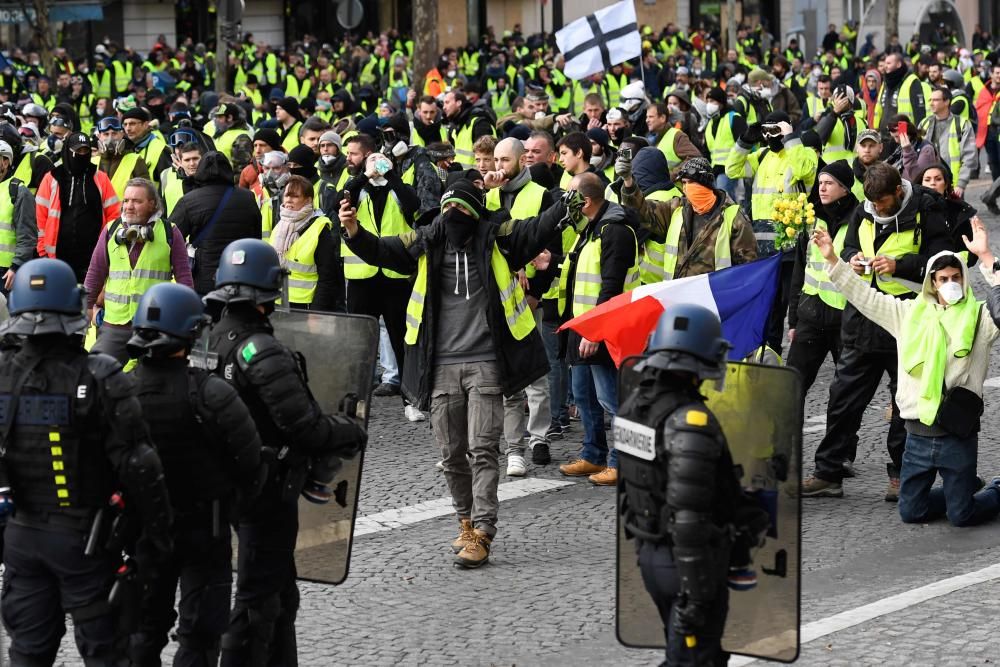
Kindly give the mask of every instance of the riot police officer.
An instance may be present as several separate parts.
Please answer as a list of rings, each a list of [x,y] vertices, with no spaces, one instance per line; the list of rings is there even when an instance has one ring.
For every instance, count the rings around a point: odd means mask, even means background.
[[[750,548],[759,546],[770,517],[743,493],[724,434],[698,389],[703,380],[722,380],[729,343],[723,339],[718,316],[702,306],[681,304],[667,309],[649,343],[649,354],[634,367],[642,375],[637,387],[625,398],[615,423],[615,445],[620,455],[619,498],[626,536],[635,538],[642,579],[660,613],[666,640],[666,665],[726,665],[728,658],[720,646],[728,610],[727,579],[732,566],[742,587],[749,581]]]
[[[160,654],[168,640],[167,633],[179,617],[174,666],[212,667],[218,663],[220,637],[227,627],[232,582],[230,517],[235,508],[234,494],[239,494],[245,503],[256,496],[267,468],[261,465],[261,441],[247,408],[231,385],[208,371],[188,367],[188,354],[206,320],[202,301],[191,288],[173,282],[154,285],[141,298],[133,322],[134,334],[127,344],[129,354],[140,362],[134,372],[139,400],[162,463],[175,517],[173,528],[175,557],[161,568],[144,599],[138,631],[131,635],[129,652],[133,667],[160,666]],[[174,602],[178,581],[183,592],[175,614]]]
[[[17,666],[51,665],[55,660],[68,613],[73,619],[77,646],[87,666],[116,664],[124,652],[118,637],[115,613],[109,601],[119,599],[112,594],[121,546],[107,546],[110,535],[102,529],[112,524],[104,519],[111,498],[127,512],[138,510],[133,526],[143,526],[144,557],[120,572],[142,572],[149,566],[169,557],[171,511],[159,457],[151,445],[133,383],[112,357],[84,352],[82,343],[87,321],[83,313],[83,293],[69,264],[56,259],[36,259],[25,263],[15,276],[9,303],[12,319],[0,326],[0,335],[23,338],[21,345],[0,358],[0,401],[5,407],[0,418],[0,490],[3,507],[15,509],[5,531],[3,620],[11,637],[10,659]]]
[[[309,390],[295,354],[275,339],[268,317],[281,295],[284,276],[276,251],[266,241],[243,239],[230,243],[222,253],[216,279],[216,289],[203,298],[215,321],[210,336],[210,347],[217,360],[216,370],[235,387],[252,414],[264,445],[279,452],[259,497],[242,512],[238,524],[239,555],[236,593],[229,628],[222,641],[222,667],[269,665],[293,666],[297,664],[294,625],[299,600],[294,555],[298,522],[297,500],[317,462],[332,455],[347,459],[357,454],[367,441],[363,427],[351,417],[323,414]]]

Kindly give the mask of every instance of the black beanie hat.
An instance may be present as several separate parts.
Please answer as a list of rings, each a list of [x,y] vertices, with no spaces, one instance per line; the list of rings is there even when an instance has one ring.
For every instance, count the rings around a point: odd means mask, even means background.
[[[254,136],[254,141],[263,141],[275,151],[283,151],[281,140],[278,134],[275,130],[269,128],[265,128],[257,131]]]
[[[830,176],[840,183],[846,190],[850,191],[854,184],[855,180],[852,168],[846,160],[842,159],[828,164],[818,171],[821,174],[826,174]]]
[[[441,198],[441,205],[442,209],[448,202],[457,202],[478,220],[485,210],[484,195],[475,184],[463,176],[449,181]]]

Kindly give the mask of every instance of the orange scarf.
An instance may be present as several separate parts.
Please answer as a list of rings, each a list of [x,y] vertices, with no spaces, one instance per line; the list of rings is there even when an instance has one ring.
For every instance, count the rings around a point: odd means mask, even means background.
[[[710,211],[715,205],[717,201],[717,196],[712,188],[693,182],[689,182],[683,185],[683,189],[685,196],[691,204],[695,212],[699,214],[704,214]]]

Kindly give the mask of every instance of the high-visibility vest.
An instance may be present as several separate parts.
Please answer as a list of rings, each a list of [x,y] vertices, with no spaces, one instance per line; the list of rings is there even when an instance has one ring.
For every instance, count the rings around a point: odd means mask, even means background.
[[[455,162],[463,165],[467,167],[475,167],[475,160],[473,148],[474,143],[473,136],[473,128],[475,124],[475,119],[470,119],[465,126],[461,127],[454,135],[453,143],[455,151]]]
[[[164,140],[154,135],[149,141],[143,149],[136,149],[136,153],[139,154],[146,163],[151,180],[158,183],[159,173],[157,166],[163,151],[168,148]]]
[[[676,134],[681,131],[674,127],[670,127],[657,144],[657,148],[666,156],[669,171],[680,165],[683,160],[678,156],[674,148],[674,141]]]
[[[285,85],[285,94],[296,99],[300,103],[304,98],[308,97],[312,87],[311,81],[308,77],[301,82],[292,75],[287,75]]]
[[[617,107],[620,100],[620,93],[621,89],[628,85],[628,77],[623,73],[616,78],[613,74],[609,73],[606,76],[609,107]]]
[[[906,115],[911,121],[915,120],[913,116],[914,103],[911,97],[912,83],[919,82],[919,78],[911,72],[904,79],[901,85],[893,92],[893,97],[896,101],[896,114]],[[884,99],[888,93],[884,82],[883,81],[876,103],[873,121],[874,128],[880,128],[883,114]]]
[[[90,82],[93,92],[97,98],[112,98],[112,78],[110,70],[106,69],[102,72],[95,71],[88,74],[88,79]]]
[[[38,224],[38,237],[36,247],[39,256],[56,258],[56,254],[61,218],[61,200],[59,194],[59,184],[50,171],[41,181],[35,199],[36,216]],[[100,193],[102,209],[102,228],[119,217],[121,205],[108,176],[98,169],[93,176],[94,182]],[[16,171],[14,177],[21,178]]]
[[[947,126],[947,141],[948,153],[946,157],[940,150],[940,138],[936,137],[933,144],[943,162],[946,158],[952,177],[951,186],[957,186],[959,174],[962,165],[961,144],[961,139],[964,129],[964,123],[958,116],[952,115],[952,121]],[[921,121],[919,127],[926,139],[930,142],[930,125],[931,119],[936,117],[932,114]]]
[[[50,94],[47,100],[37,93],[32,93],[31,96],[32,101],[42,107],[51,112],[56,104],[57,100],[55,95]]]
[[[277,218],[282,198],[282,191],[265,199],[261,207],[262,229],[262,240],[268,241]]]
[[[424,140],[416,130],[412,128],[412,124],[411,123],[410,146],[426,146],[426,142]],[[440,128],[440,141],[444,142],[448,141],[447,131],[443,124]]]
[[[237,138],[244,135],[252,138],[249,131],[244,128],[232,128],[225,131],[221,136],[214,138],[215,147],[218,152],[223,153],[232,163],[232,147]]]
[[[285,134],[281,145],[287,153],[299,145],[299,131],[302,125],[301,121],[296,121],[289,129],[286,134]]]
[[[115,59],[112,63],[112,68],[114,72],[114,86],[117,93],[122,93],[126,91],[133,78],[133,63],[129,61],[122,62]]]
[[[10,177],[0,183],[0,267],[9,268],[12,264],[16,247],[16,239],[14,213],[14,206],[15,202],[11,197],[11,190],[17,192],[23,183],[14,177]]]
[[[602,281],[601,270],[601,252],[602,240],[599,233],[595,239],[577,239],[577,247],[583,244],[578,256],[574,278],[572,313],[573,317],[577,317],[595,307],[599,298]],[[569,278],[572,268],[570,261],[563,262],[559,283],[558,308],[560,315],[565,312]],[[626,274],[623,289],[623,293],[636,288],[640,285],[639,273],[638,246],[634,230],[627,228],[632,232],[635,245],[635,261]]]
[[[359,198],[357,217],[359,225],[375,236],[384,237],[394,236],[412,231],[412,227],[407,222],[401,208],[398,197],[394,191],[389,192],[383,213],[380,226],[376,226],[370,195],[367,190],[363,189]],[[367,279],[375,276],[381,269],[366,263],[351,250],[345,243],[342,249],[345,279],[353,280]],[[409,277],[408,275],[382,268],[382,272],[386,277],[400,279]]]
[[[867,258],[873,258],[879,255],[896,259],[909,255],[919,253],[920,245],[919,239],[915,229],[892,233],[876,251],[874,244],[876,234],[874,221],[863,217],[860,223],[858,230],[859,241],[863,255]],[[919,293],[923,286],[917,283],[897,278],[891,275],[877,274],[873,271],[871,275],[863,277],[885,293],[895,296],[911,293]],[[916,218],[916,228],[920,228],[920,213]]]
[[[809,93],[806,98],[806,103],[808,115],[810,118],[814,118],[816,114],[824,111],[828,103],[828,101],[823,100],[817,96]]]
[[[114,174],[110,176],[112,186],[119,199],[123,201],[126,184],[131,178],[139,157],[135,152],[123,155]]]
[[[769,256],[775,253],[777,236],[772,224],[774,217],[773,206],[779,195],[800,192],[807,192],[812,184],[793,180],[792,169],[777,153],[769,150],[760,162],[752,183],[751,196],[752,221],[754,233],[758,244],[758,254],[763,257]],[[787,154],[794,150],[812,150],[801,145],[785,148],[783,152]]]
[[[732,266],[730,243],[733,222],[740,210],[739,204],[730,204],[723,212],[721,225],[716,238],[715,249],[715,271]],[[683,225],[683,206],[679,206],[674,211],[672,215],[666,238],[663,267],[664,280],[672,280],[675,275],[679,252],[679,244],[680,232]]]
[[[515,273],[511,271],[506,260],[494,241],[490,262],[494,280],[498,290],[507,326],[515,340],[523,340],[535,329],[536,325],[533,313],[527,302],[525,294]],[[418,339],[428,290],[428,260],[425,253],[418,260],[417,274],[406,310],[406,328],[404,338],[406,344],[415,345]]]
[[[183,181],[178,175],[174,169],[170,167],[167,172],[161,179],[161,184],[166,213],[169,216],[173,211],[177,203],[184,195],[183,186]]]
[[[846,299],[836,286],[831,282],[825,269],[826,262],[819,249],[814,243],[809,243],[809,250],[806,265],[804,271],[804,281],[801,293],[809,295],[818,295],[823,302],[829,306],[838,310],[843,310],[846,304]],[[833,240],[835,253],[840,257],[844,248],[848,224],[842,223]],[[827,231],[828,227],[825,221],[817,218],[814,229]]]
[[[651,284],[662,281],[665,277],[663,271],[665,242],[657,240],[650,235],[644,243],[642,256],[640,260],[640,280],[642,284]],[[674,186],[667,190],[656,190],[643,198],[647,200],[665,202],[682,196],[680,190]]]
[[[536,217],[540,214],[542,200],[547,190],[533,181],[528,181],[525,186],[520,189],[516,195],[513,203],[509,212],[512,220],[523,220]],[[487,191],[486,206],[488,210],[498,210],[502,207],[499,187]]]
[[[706,146],[710,152],[712,165],[724,167],[730,152],[736,141],[732,131],[732,124],[736,111],[730,111],[718,119],[718,124],[710,120],[705,129]],[[713,132],[712,128],[713,124],[717,125]]]
[[[845,147],[845,124],[839,117],[835,122],[829,138],[824,145],[822,153],[822,157],[826,165],[841,159],[851,162],[855,154],[853,149]],[[855,112],[856,125],[858,134],[868,127],[864,112],[859,110]]]
[[[164,221],[160,220],[156,225],[152,240],[144,243],[134,268],[130,264],[128,243],[119,244],[115,240],[115,233],[121,222],[112,224],[108,229],[107,248],[109,261],[108,276],[104,291],[105,309],[104,321],[111,324],[125,325],[132,321],[141,297],[154,285],[170,281],[172,277],[171,250],[171,238],[172,228]]]
[[[289,302],[297,304],[312,304],[318,282],[318,270],[315,260],[315,254],[319,241],[320,236],[325,229],[332,229],[332,221],[324,215],[320,214],[314,217],[310,225],[291,245],[285,253],[286,267],[289,271],[288,282]],[[268,242],[273,243],[273,239]]]

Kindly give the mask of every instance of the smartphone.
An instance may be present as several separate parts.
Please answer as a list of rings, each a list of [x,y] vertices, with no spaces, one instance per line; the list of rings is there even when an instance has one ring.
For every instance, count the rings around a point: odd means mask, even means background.
[[[345,189],[340,193],[339,201],[342,201],[347,198],[350,202],[350,204],[353,208],[355,205],[353,199],[351,198],[351,194],[349,190]]]
[[[623,158],[624,160],[631,161],[633,158],[632,148],[623,147],[619,151],[619,157]]]
[[[904,121],[897,122],[897,134],[901,136],[907,134],[908,134],[908,123]]]

